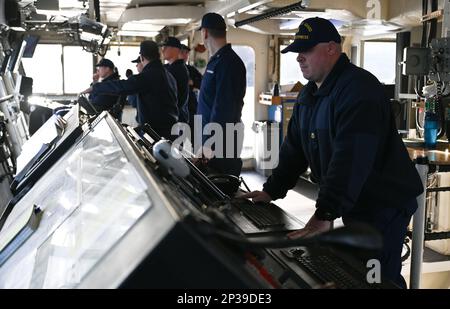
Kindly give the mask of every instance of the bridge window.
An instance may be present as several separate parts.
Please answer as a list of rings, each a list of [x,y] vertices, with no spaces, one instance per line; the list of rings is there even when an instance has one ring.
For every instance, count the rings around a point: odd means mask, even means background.
[[[23,58],[22,62],[26,75],[33,78],[33,93],[48,94],[63,94],[63,74],[61,57],[62,55],[62,45],[56,44],[38,44],[35,50],[35,52],[32,58]]]
[[[119,54],[119,50],[118,46],[111,46],[107,53],[105,57],[111,60],[118,69],[121,79],[127,79],[125,74],[127,69],[131,69],[133,72],[133,74],[138,74],[135,63],[131,63],[131,61],[136,59],[139,55],[139,46],[120,46],[120,56]]]
[[[395,76],[396,46],[396,42],[387,42],[365,41],[364,44],[364,49],[363,68],[367,70],[376,76],[379,80],[381,82],[385,84],[395,84]]]
[[[92,54],[82,50],[81,46],[64,46],[63,51],[64,75],[64,94],[76,94],[80,92],[89,87],[92,82],[92,78],[93,72],[92,68],[93,66],[93,59]]]
[[[255,138],[254,133],[252,129],[252,125],[255,119],[255,54],[254,49],[248,46],[238,45],[233,45],[232,48],[237,53],[244,63],[246,68],[247,74],[247,85],[246,94],[244,98],[244,106],[242,112],[242,121],[245,126],[244,138],[244,142],[241,157],[245,159],[246,158],[253,158],[254,156],[253,151]]]
[[[76,94],[89,87],[92,81],[93,67],[93,59],[92,54],[84,51],[78,46],[63,46],[60,44],[38,44],[32,58],[23,58],[22,61],[26,76],[33,77],[33,94],[49,94],[53,95]]]

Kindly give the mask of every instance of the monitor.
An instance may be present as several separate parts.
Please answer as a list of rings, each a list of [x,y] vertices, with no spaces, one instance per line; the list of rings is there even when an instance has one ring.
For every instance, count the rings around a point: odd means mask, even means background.
[[[33,184],[71,147],[82,132],[81,125],[79,119],[79,109],[77,104],[63,117],[57,115],[53,115],[23,146],[22,154],[17,158],[17,170],[16,175],[11,185],[12,194],[17,194],[29,184]]]
[[[6,50],[2,62],[0,69],[0,73],[1,75],[5,74],[11,56],[11,52],[10,50]]]
[[[24,38],[25,43],[26,41],[26,45],[23,54],[22,58],[32,58],[35,50],[40,38],[38,35],[26,35]]]
[[[22,56],[25,49],[26,43],[25,41],[20,39],[15,45],[15,46],[11,54],[8,65],[8,70],[11,72],[17,72],[20,65]]]
[[[132,266],[128,261],[147,254],[141,240],[149,237],[154,247],[158,243],[162,235],[169,230],[174,219],[169,211],[161,206],[162,201],[158,193],[147,179],[132,148],[126,145],[123,137],[117,137],[112,119],[101,118],[93,125],[92,129],[76,144],[72,150],[66,153],[14,207],[0,232],[0,240],[11,241],[10,252],[1,251],[0,272],[0,288],[76,288],[89,276],[98,265],[142,218],[148,212],[152,213],[152,222],[145,222],[143,227],[151,230],[129,239],[124,251],[126,260],[112,253],[113,263],[124,264],[119,267],[119,272],[107,273],[97,269],[100,277],[121,276]],[[28,219],[30,212],[30,202],[42,211],[40,224],[25,242],[21,241],[16,244],[12,234],[17,233]],[[100,283],[98,287],[114,287],[119,283],[114,280]],[[128,250],[135,252],[131,257],[127,255]],[[19,223],[16,218],[24,218]],[[24,275],[17,276],[18,271]]]
[[[231,288],[268,287],[249,264],[245,263],[244,252],[234,246],[230,246],[199,228],[200,222],[210,222],[192,204],[188,197],[180,194],[179,190],[166,181],[157,166],[145,159],[144,153],[129,139],[121,125],[107,113],[103,113],[92,122],[82,138],[53,165],[47,172],[13,208],[0,231],[0,259],[0,288],[166,288],[170,287]]]

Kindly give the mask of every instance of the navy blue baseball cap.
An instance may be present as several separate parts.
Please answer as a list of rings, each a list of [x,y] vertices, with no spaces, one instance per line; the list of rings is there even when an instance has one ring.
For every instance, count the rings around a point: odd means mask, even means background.
[[[169,36],[166,41],[161,44],[160,46],[168,46],[177,48],[181,49],[182,46],[179,40],[175,37]]]
[[[341,37],[333,24],[329,20],[317,17],[313,18],[305,19],[300,25],[298,31],[295,35],[294,42],[287,47],[281,51],[281,53],[294,52],[298,53],[301,52],[305,52],[309,50],[315,46],[320,43],[326,43],[332,41],[337,43],[341,43]]]
[[[140,57],[139,55],[136,59],[131,61],[133,63],[140,63],[141,61]]]
[[[199,30],[203,28],[218,30],[226,30],[226,25],[225,21],[222,16],[216,13],[208,13],[203,16]]]
[[[115,66],[114,65],[112,61],[108,59],[104,58],[102,59],[101,59],[99,63],[96,64],[96,67],[108,67],[112,69],[114,69]]]

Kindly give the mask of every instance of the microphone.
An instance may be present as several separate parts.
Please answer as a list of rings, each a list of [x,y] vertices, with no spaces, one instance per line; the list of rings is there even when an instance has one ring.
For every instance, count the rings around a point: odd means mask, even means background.
[[[153,147],[153,155],[158,162],[167,169],[170,173],[183,178],[187,177],[190,173],[190,169],[184,158],[176,147],[172,147],[171,143],[167,140],[162,139],[156,143]]]

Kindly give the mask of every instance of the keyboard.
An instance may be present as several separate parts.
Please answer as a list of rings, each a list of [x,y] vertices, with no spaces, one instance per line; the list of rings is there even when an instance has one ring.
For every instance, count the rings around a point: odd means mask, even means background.
[[[332,287],[343,289],[363,289],[374,288],[374,285],[369,285],[365,280],[365,276],[342,259],[335,255],[320,253],[312,255],[306,255],[302,249],[290,249],[284,250],[282,253],[295,260],[296,264],[313,276],[317,279],[320,285],[331,284]]]
[[[240,210],[245,217],[246,217],[260,229],[284,226],[286,219],[286,215],[282,209],[277,206],[273,204],[267,203],[253,203],[250,201],[246,201],[233,204]]]

